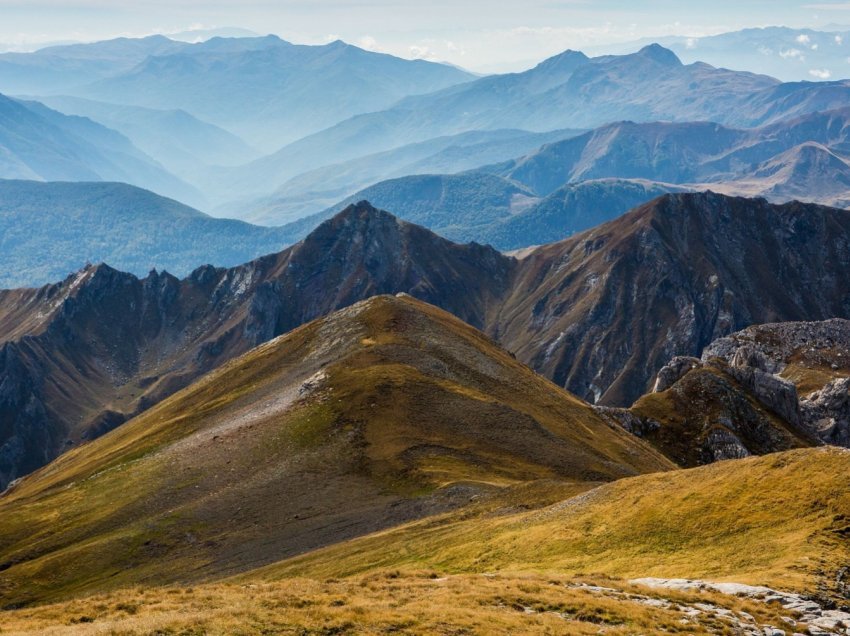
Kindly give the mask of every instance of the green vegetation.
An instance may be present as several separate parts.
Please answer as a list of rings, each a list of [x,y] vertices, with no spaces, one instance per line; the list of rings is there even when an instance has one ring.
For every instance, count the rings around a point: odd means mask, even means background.
[[[60,280],[88,263],[106,262],[117,269],[144,276],[153,268],[164,269],[178,276],[184,276],[200,265],[233,266],[265,254],[279,251],[293,240],[285,230],[255,226],[239,221],[212,218],[177,202],[129,185],[114,183],[44,183],[32,181],[0,181],[0,287],[37,286]]]

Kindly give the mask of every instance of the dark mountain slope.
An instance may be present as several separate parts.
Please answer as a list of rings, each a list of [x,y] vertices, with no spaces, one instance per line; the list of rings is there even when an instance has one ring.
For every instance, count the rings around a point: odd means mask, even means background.
[[[627,406],[651,388],[656,374],[674,355],[698,356],[713,340],[755,323],[850,317],[850,283],[844,273],[850,262],[850,212],[800,203],[779,205],[706,193],[666,195],[611,223],[537,250],[519,261],[477,244],[457,245],[363,203],[348,208],[289,249],[228,270],[202,267],[183,281],[162,273],[141,280],[102,266],[85,270],[61,284],[35,290],[0,291],[0,334],[16,347],[26,344],[4,386],[34,385],[31,392],[9,390],[0,401],[12,414],[23,396],[31,403],[32,423],[11,419],[4,424],[3,452],[13,458],[3,470],[6,480],[20,475],[22,436],[46,436],[64,443],[100,432],[155,403],[231,358],[313,319],[373,295],[406,292],[435,305],[484,330],[536,370],[585,399],[606,405]]]
[[[126,184],[19,181],[0,180],[0,287],[35,286],[58,280],[88,263],[107,262],[118,269],[142,276],[154,268],[167,270],[178,276],[186,276],[200,263],[212,263],[219,266],[233,266],[265,254],[276,252],[295,241],[284,229],[253,226],[240,221],[213,218],[177,202]]]
[[[5,563],[0,590],[3,605],[46,600],[102,587],[106,571],[110,587],[154,580],[160,582],[209,580],[413,519],[460,506],[503,487],[536,479],[595,482],[672,468],[672,464],[635,437],[610,426],[587,405],[527,369],[483,335],[451,315],[413,299],[382,296],[361,302],[256,348],[96,442],[74,450],[12,488],[0,500],[0,562]],[[63,510],[60,526],[39,511]]]
[[[606,404],[628,405],[650,389],[656,372],[675,355],[699,355],[712,340],[752,324],[791,320],[814,320],[850,316],[850,282],[842,272],[850,263],[850,212],[800,203],[772,205],[762,199],[753,200],[704,193],[666,195],[616,220],[567,240],[538,249],[521,261],[512,296],[504,305],[498,320],[498,338],[530,365],[583,398]]]

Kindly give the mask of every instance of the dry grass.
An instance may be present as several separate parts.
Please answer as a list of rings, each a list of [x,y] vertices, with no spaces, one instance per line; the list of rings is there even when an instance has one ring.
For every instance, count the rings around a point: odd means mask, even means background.
[[[258,634],[515,634],[519,633],[623,635],[641,633],[732,634],[737,633],[727,620],[706,614],[688,620],[681,607],[707,603],[752,615],[759,624],[782,625],[778,607],[707,592],[650,591],[603,578],[600,584],[611,590],[601,592],[578,586],[584,582],[559,576],[513,575],[463,575],[443,577],[432,572],[392,570],[343,580],[294,579],[276,582],[210,585],[193,588],[132,589],[59,604],[2,613],[2,635],[36,634],[47,636],[100,635],[248,636]],[[646,602],[647,598],[662,601],[656,606]]]
[[[51,601],[148,582],[160,584],[201,582],[245,571],[321,547],[464,506],[503,488],[538,480],[589,484],[674,466],[646,444],[605,423],[588,406],[520,364],[481,333],[442,311],[411,299],[379,297],[303,327],[251,351],[94,442],[68,452],[0,498],[0,607]],[[302,391],[304,382],[318,373],[323,379],[312,390]]]
[[[850,560],[850,546],[846,539],[850,517],[850,452],[842,449],[823,448],[793,451],[764,457],[716,463],[707,467],[620,480],[543,510],[459,520],[452,515],[416,523],[311,553],[267,568],[259,573],[267,579],[295,576],[347,576],[387,567],[431,568],[441,572],[532,571],[633,578],[649,576],[729,580],[811,592],[820,584],[832,582],[836,570]]]

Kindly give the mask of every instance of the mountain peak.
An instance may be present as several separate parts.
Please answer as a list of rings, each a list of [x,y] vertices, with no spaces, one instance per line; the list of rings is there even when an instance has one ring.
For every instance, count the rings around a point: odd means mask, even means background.
[[[673,51],[664,47],[657,43],[653,43],[644,47],[638,51],[636,55],[653,61],[665,66],[675,67],[676,66],[682,66],[682,62]]]
[[[533,70],[550,72],[557,71],[567,71],[572,72],[576,68],[588,62],[589,58],[582,52],[569,49],[561,53],[546,59],[538,64]]]
[[[346,225],[353,224],[363,225],[376,223],[384,225],[390,224],[395,225],[399,224],[399,219],[389,212],[376,208],[367,200],[363,200],[348,206],[338,213],[331,221],[341,221]]]

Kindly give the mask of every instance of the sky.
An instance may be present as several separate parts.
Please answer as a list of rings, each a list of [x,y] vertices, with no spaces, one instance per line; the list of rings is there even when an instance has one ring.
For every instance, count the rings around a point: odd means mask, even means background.
[[[819,28],[827,24],[850,24],[850,1],[816,2],[781,0],[715,0],[700,2],[677,0],[525,0],[513,2],[491,0],[253,0],[0,0],[0,42],[8,48],[33,48],[32,44],[59,41],[89,41],[119,36],[135,36],[222,27],[241,27],[262,34],[273,33],[295,43],[323,43],[339,38],[362,47],[408,58],[422,58],[448,62],[481,72],[517,70],[566,49],[592,49],[643,38],[670,35],[703,36],[749,27],[776,25]]]

